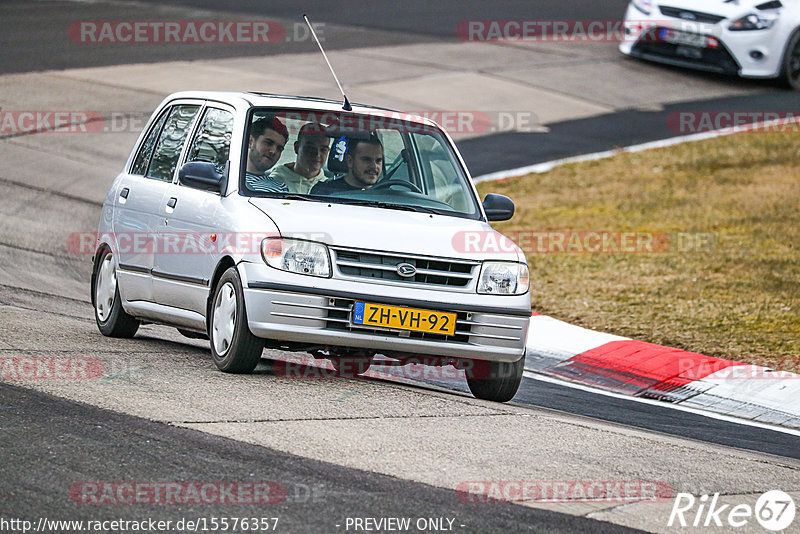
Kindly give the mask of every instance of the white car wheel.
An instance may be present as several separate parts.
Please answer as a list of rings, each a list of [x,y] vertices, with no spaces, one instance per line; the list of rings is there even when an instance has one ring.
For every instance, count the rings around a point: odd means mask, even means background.
[[[232,283],[226,283],[220,289],[215,300],[213,311],[213,332],[211,337],[213,341],[215,350],[220,356],[224,356],[228,351],[232,342],[235,328],[236,312],[236,293]]]
[[[134,317],[125,312],[122,307],[115,261],[112,252],[106,248],[98,254],[92,277],[92,299],[94,306],[97,325],[102,334],[111,337],[122,337],[126,338],[133,337],[138,329],[140,322]]]
[[[257,365],[264,347],[264,340],[253,335],[249,329],[241,280],[235,267],[230,267],[222,276],[215,286],[212,303],[209,312],[210,317],[209,334],[212,355],[216,366],[224,372],[237,373],[251,373]]]
[[[112,254],[108,253],[104,257],[98,270],[96,288],[95,306],[98,319],[104,322],[110,317],[115,298],[117,284],[116,271],[113,260]]]

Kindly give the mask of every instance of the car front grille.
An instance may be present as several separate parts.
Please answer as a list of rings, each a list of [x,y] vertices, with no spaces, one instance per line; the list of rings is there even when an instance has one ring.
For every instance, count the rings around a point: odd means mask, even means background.
[[[471,334],[471,325],[466,312],[457,312],[455,335],[450,335],[431,333],[384,329],[352,324],[351,319],[351,311],[356,301],[345,299],[334,299],[328,309],[328,314],[326,328],[359,332],[379,333],[383,335],[446,342],[468,342]]]
[[[659,36],[662,28],[656,27],[650,30],[637,41],[632,50],[631,55],[642,58],[674,65],[699,69],[711,72],[726,74],[739,74],[740,66],[721,41],[717,48],[699,48],[664,42]]]
[[[401,338],[420,339],[444,343],[499,344],[519,342],[526,333],[519,326],[507,324],[496,316],[486,318],[474,313],[457,309],[456,305],[452,311],[457,315],[455,331],[453,335],[384,328],[375,328],[351,323],[352,313],[356,301],[352,299],[331,297],[319,304],[295,302],[288,300],[276,300],[272,303],[277,307],[271,314],[275,318],[304,319],[323,322],[326,329]]]
[[[373,279],[403,283],[440,286],[449,286],[455,288],[466,288],[476,277],[480,263],[475,261],[434,258],[337,247],[332,249],[335,255],[334,262],[341,275],[351,277]],[[398,269],[399,264],[408,264],[414,267],[416,271],[412,276],[404,277],[399,274]]]
[[[726,17],[697,11],[665,6],[660,6],[661,13],[666,16],[694,22],[715,24],[725,19]]]

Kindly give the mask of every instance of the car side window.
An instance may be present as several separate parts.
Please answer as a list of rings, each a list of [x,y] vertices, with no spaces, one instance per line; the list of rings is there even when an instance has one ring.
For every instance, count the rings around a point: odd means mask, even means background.
[[[167,181],[172,181],[176,166],[186,139],[200,106],[191,104],[173,106],[159,137],[152,156],[146,176],[152,178]]]
[[[451,205],[455,210],[467,212],[471,209],[468,201],[470,194],[465,181],[461,178],[452,158],[445,147],[441,143],[439,139],[433,136],[419,136],[418,143],[419,154],[426,177],[427,187],[430,196]]]
[[[214,164],[218,172],[222,174],[228,161],[233,124],[233,114],[225,110],[210,107],[205,113],[200,126],[189,149],[187,162],[195,161],[210,162]]]
[[[142,144],[132,165],[131,170],[131,174],[140,175],[145,175],[151,158],[156,141],[169,114],[168,112],[163,112],[153,126]]]

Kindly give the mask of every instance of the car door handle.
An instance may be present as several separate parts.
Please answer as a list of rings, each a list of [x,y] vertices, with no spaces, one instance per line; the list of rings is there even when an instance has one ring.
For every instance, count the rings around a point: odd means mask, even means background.
[[[175,208],[175,207],[177,203],[177,199],[176,197],[172,197],[168,200],[167,205],[170,208]]]
[[[127,199],[129,192],[129,188],[126,187],[122,189],[120,193],[120,197],[124,199]]]

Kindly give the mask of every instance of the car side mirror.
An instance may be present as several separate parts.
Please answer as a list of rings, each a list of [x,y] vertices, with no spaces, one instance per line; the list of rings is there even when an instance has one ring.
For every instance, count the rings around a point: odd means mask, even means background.
[[[505,221],[511,219],[515,212],[515,206],[513,202],[510,198],[503,195],[495,194],[487,194],[483,202],[484,210],[489,221]]]
[[[228,166],[227,165],[223,174],[220,174],[213,163],[195,161],[193,162],[188,162],[179,169],[178,178],[180,183],[189,187],[205,190],[218,192],[224,194],[227,183]]]

